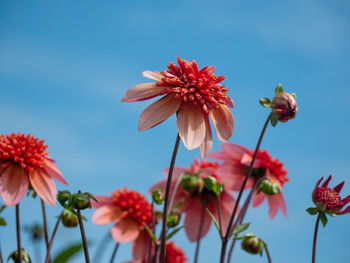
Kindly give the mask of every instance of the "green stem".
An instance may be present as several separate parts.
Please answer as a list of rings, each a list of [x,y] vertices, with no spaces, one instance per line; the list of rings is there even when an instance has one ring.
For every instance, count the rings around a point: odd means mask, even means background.
[[[320,214],[319,212],[316,220],[316,223],[314,233],[313,245],[312,256],[312,263],[315,263],[316,261],[316,248],[317,238],[318,230],[320,219]]]
[[[18,256],[19,262],[22,262],[22,255],[21,242],[20,225],[20,221],[19,206],[19,202],[16,206],[16,224],[17,238],[17,242]]]

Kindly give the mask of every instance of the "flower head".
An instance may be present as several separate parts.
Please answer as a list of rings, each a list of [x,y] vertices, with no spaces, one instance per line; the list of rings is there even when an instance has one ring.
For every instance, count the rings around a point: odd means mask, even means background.
[[[246,147],[236,144],[229,143],[222,145],[223,149],[222,151],[212,153],[210,156],[211,158],[224,161],[215,172],[220,175],[223,181],[228,187],[230,189],[234,191],[239,191],[242,185],[253,156],[253,151],[246,148]],[[259,150],[256,157],[251,175],[246,185],[246,189],[253,187],[254,181],[262,177],[266,177],[271,182],[277,185],[281,191],[285,183],[289,181],[287,177],[287,170],[283,167],[283,163],[278,160],[271,157],[267,150],[263,151]],[[275,217],[280,207],[285,216],[287,216],[287,210],[282,192],[273,195],[262,192],[254,191],[253,207],[259,206],[267,197],[269,206],[269,213],[271,218]]]
[[[218,219],[218,214],[217,197],[218,193],[215,188],[208,187],[208,183],[215,181],[214,186],[223,186],[221,178],[215,172],[218,166],[218,163],[203,160],[199,162],[196,158],[189,168],[175,167],[173,173],[173,178],[170,189],[170,196],[174,195],[174,199],[171,203],[175,204],[182,203],[180,207],[180,212],[186,214],[184,223],[185,227],[185,231],[187,236],[191,242],[197,241],[198,237],[201,238],[206,235],[210,228],[211,222],[211,218],[205,210],[207,207],[213,215]],[[232,194],[224,188],[220,190],[220,201],[222,220],[222,224],[224,231],[226,231],[234,203],[234,199]],[[166,180],[162,180],[151,187],[150,191],[151,191],[160,187],[165,190]],[[203,221],[201,233],[198,235],[200,226],[199,221],[203,214]],[[168,169],[165,169],[165,173],[167,174]],[[195,218],[199,220],[192,220]]]
[[[333,188],[327,187],[332,177],[331,174],[326,181],[320,186],[319,186],[323,178],[323,177],[318,181],[312,194],[312,199],[318,209],[324,212],[331,214],[344,214],[350,212],[350,205],[346,209],[345,207],[350,201],[350,195],[343,199],[341,198],[339,194],[344,184],[344,181],[339,184]]]
[[[59,170],[55,165],[53,160],[48,156],[47,145],[45,145],[43,140],[40,140],[32,135],[26,135],[19,133],[17,134],[13,133],[9,135],[0,135],[0,193],[6,205],[10,206],[18,204],[22,200],[26,193],[30,184],[33,189],[47,204],[54,205],[56,201],[56,187],[53,178],[62,183],[67,185],[66,181]]]
[[[233,107],[233,101],[228,97],[227,93],[228,89],[219,83],[226,77],[214,75],[215,67],[207,66],[199,70],[196,61],[188,61],[177,58],[179,67],[172,62],[167,66],[168,70],[159,72],[153,71],[147,71],[143,72],[143,76],[151,79],[157,81],[156,83],[144,83],[132,87],[123,95],[122,102],[132,102],[145,100],[164,95],[161,99],[152,104],[142,112],[139,121],[139,130],[143,131],[153,127],[161,123],[175,113],[177,113],[177,126],[179,134],[186,148],[190,150],[199,147],[202,157],[206,156],[211,150],[212,146],[212,135],[209,120],[210,115],[217,133],[218,138],[223,142],[227,142],[232,135],[234,126],[234,121],[233,116],[228,107]]]
[[[277,94],[276,95],[273,100],[271,106],[273,114],[275,115],[278,121],[285,122],[289,120],[289,119],[293,119],[296,115],[298,111],[298,106],[296,100],[295,94],[291,94],[286,92],[281,92]]]
[[[122,190],[116,190],[113,192],[111,197],[105,196],[96,196],[98,203],[92,201],[92,206],[97,209],[92,218],[92,223],[99,225],[114,223],[114,225],[111,230],[111,234],[114,240],[120,243],[133,242],[133,254],[135,259],[142,259],[147,250],[150,239],[145,229],[144,225],[147,225],[150,229],[152,220],[151,206],[147,200],[139,193],[135,191],[131,191],[126,188]]]

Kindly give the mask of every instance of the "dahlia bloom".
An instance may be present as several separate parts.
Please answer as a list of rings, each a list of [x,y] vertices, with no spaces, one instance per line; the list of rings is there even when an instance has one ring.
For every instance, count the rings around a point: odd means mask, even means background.
[[[336,215],[348,213],[350,212],[350,206],[344,208],[350,201],[350,195],[343,199],[342,200],[339,194],[344,185],[344,181],[339,184],[333,188],[327,187],[332,177],[331,174],[327,180],[323,183],[321,187],[319,186],[323,178],[323,177],[318,181],[312,194],[312,199],[318,209],[324,212],[331,214],[338,214]],[[343,210],[341,209],[346,208]]]
[[[186,214],[184,222],[186,235],[191,242],[196,242],[198,237],[199,227],[199,220],[201,217],[203,209],[208,208],[215,217],[219,223],[218,214],[217,197],[214,192],[210,191],[203,187],[203,180],[211,176],[215,178],[218,183],[223,183],[220,177],[216,174],[216,170],[219,164],[203,160],[200,163],[196,158],[193,164],[188,168],[178,167],[174,167],[173,176],[170,189],[170,196],[172,196],[177,180],[181,179],[183,174],[198,176],[200,179],[197,187],[193,185],[189,187],[184,186],[184,179],[176,190],[173,202],[174,205],[180,202],[184,202],[179,208],[181,212]],[[232,194],[226,190],[226,184],[222,193],[221,191],[220,198],[221,216],[223,231],[224,233],[226,231],[235,202]],[[210,229],[211,219],[208,213],[204,210],[203,220],[203,224],[200,238],[204,237]],[[150,192],[160,187],[164,190],[166,185],[166,180],[162,180],[151,187]],[[164,169],[164,173],[168,174],[168,169]]]
[[[147,200],[139,193],[135,191],[131,191],[126,188],[122,190],[115,190],[110,197],[106,196],[96,196],[97,202],[92,201],[92,207],[97,209],[92,218],[92,222],[97,225],[101,225],[113,223],[115,224],[111,230],[111,235],[115,241],[121,243],[132,242],[133,258],[137,260],[143,259],[147,253],[150,240],[149,236],[143,225],[147,225],[151,230],[152,215],[151,210],[151,206]]]
[[[218,160],[222,160],[223,162],[216,171],[221,177],[225,184],[227,184],[229,189],[235,191],[239,191],[242,185],[252,159],[254,150],[250,150],[243,146],[237,144],[229,143],[222,145],[223,150],[221,151],[212,153],[209,157]],[[255,179],[263,176],[267,178],[272,182],[275,183],[282,189],[285,183],[289,181],[287,177],[287,170],[283,167],[283,163],[277,159],[273,159],[266,150],[264,151],[259,150],[254,164],[251,176],[248,180],[245,189],[252,188]],[[287,210],[284,198],[282,192],[274,195],[267,195],[262,192],[258,193],[255,189],[252,206],[256,207],[262,204],[266,197],[268,201],[269,211],[270,218],[274,218],[280,208],[285,216],[287,217]]]
[[[174,242],[170,241],[169,240],[166,244],[166,254],[165,263],[184,263],[188,261],[188,259],[185,254],[183,250],[179,247],[176,246]],[[126,263],[145,263],[147,262],[146,259],[141,259],[143,260],[136,260],[125,262]]]
[[[32,135],[26,135],[19,133],[17,134],[13,133],[9,135],[0,135],[0,194],[6,205],[11,206],[18,204],[24,197],[30,185],[41,198],[43,200],[50,205],[55,205],[56,199],[56,187],[52,178],[66,185],[68,185],[61,173],[54,163],[55,161],[48,156],[47,145],[45,145],[43,140],[40,140]]]
[[[226,78],[223,76],[217,76],[213,73],[216,67],[207,66],[199,70],[196,61],[186,61],[178,57],[177,59],[179,66],[171,63],[167,66],[168,70],[159,72],[153,71],[143,71],[143,76],[156,81],[156,83],[143,83],[132,87],[123,95],[122,102],[132,102],[145,100],[164,95],[163,97],[146,108],[141,114],[138,127],[139,131],[143,131],[153,127],[161,123],[175,113],[177,113],[177,126],[179,134],[186,148],[190,150],[194,149],[198,147],[203,158],[211,151],[212,145],[212,135],[209,120],[209,115],[214,125],[218,138],[223,142],[227,142],[232,135],[234,126],[234,121],[233,116],[228,107],[233,108],[233,100],[225,93],[229,90],[219,83]]]

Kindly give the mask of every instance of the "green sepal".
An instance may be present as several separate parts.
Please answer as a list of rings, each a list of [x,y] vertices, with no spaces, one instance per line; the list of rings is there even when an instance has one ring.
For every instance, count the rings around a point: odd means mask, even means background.
[[[283,88],[282,84],[278,84],[276,88],[275,89],[275,95],[279,94],[279,93],[284,91]]]
[[[319,211],[319,209],[315,207],[310,207],[305,210],[305,211],[309,213],[311,215],[316,215]]]
[[[177,228],[172,231],[166,236],[166,240],[168,240],[172,238],[177,232],[183,228],[184,228],[184,224],[183,226],[181,226]]]
[[[205,208],[210,217],[219,233],[220,237],[221,235],[220,227],[219,225],[213,214],[212,214],[208,208]]]
[[[87,195],[96,202],[98,203],[98,201],[94,195],[88,192],[83,193]]]
[[[327,213],[321,212],[320,213],[320,219],[323,226],[324,227],[325,227],[328,221],[326,214]]]
[[[173,204],[173,208],[179,208],[183,205],[184,201],[182,198],[179,202],[174,205]]]
[[[259,103],[264,107],[269,108],[267,107],[271,107],[272,103],[270,99],[266,97],[263,97],[259,99]]]
[[[272,126],[275,127],[277,125],[278,121],[277,117],[273,114],[271,116],[271,120],[270,121]]]
[[[153,233],[146,224],[143,224],[143,225],[145,228],[150,237],[155,244],[157,244],[157,240],[154,234]]]
[[[6,208],[8,207],[6,205],[2,205],[0,208],[0,213]]]
[[[250,224],[251,223],[245,223],[241,224],[238,224],[235,228],[232,233],[232,235],[237,235],[242,232],[249,228]]]
[[[0,226],[6,226],[7,224],[6,220],[4,218],[0,217]]]
[[[204,179],[204,186],[209,190],[213,190],[214,185],[215,187],[216,182],[216,178],[212,176],[208,176],[208,177]]]

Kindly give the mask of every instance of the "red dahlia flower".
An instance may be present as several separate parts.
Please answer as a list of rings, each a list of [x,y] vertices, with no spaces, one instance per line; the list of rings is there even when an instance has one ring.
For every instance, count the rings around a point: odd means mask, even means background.
[[[342,200],[339,194],[344,184],[344,181],[339,184],[333,188],[327,187],[332,177],[331,174],[327,180],[323,183],[321,187],[319,186],[323,178],[323,177],[318,181],[312,194],[313,201],[319,210],[331,214],[344,214],[350,212],[350,206],[344,208],[350,201],[350,195],[343,199]],[[341,209],[346,208],[343,210]]]
[[[45,145],[43,140],[40,140],[32,135],[26,135],[19,133],[17,134],[13,133],[9,135],[0,135],[0,194],[6,205],[11,206],[18,204],[24,197],[30,185],[43,200],[50,205],[55,205],[56,199],[56,187],[53,178],[66,185],[68,185],[66,181],[52,159],[48,156],[47,145]]]
[[[92,223],[99,225],[115,223],[111,230],[111,234],[114,240],[120,243],[133,242],[132,248],[133,250],[133,258],[138,260],[144,258],[148,250],[150,239],[148,234],[145,229],[144,225],[147,225],[151,230],[151,206],[147,200],[139,193],[135,191],[129,191],[126,187],[122,190],[116,190],[113,192],[111,197],[105,196],[96,196],[98,202],[93,202],[92,206],[97,209],[92,218]]]
[[[226,77],[213,74],[215,67],[207,66],[199,70],[196,61],[187,61],[177,57],[179,67],[172,62],[167,66],[168,70],[159,72],[153,71],[148,71],[142,72],[143,76],[156,81],[156,83],[143,83],[132,87],[123,95],[122,102],[132,102],[145,100],[164,95],[162,98],[152,104],[143,111],[140,117],[138,127],[139,131],[143,131],[153,127],[161,123],[175,113],[177,113],[177,126],[179,134],[183,142],[187,149],[191,150],[199,147],[202,157],[206,156],[211,151],[212,145],[212,135],[209,120],[209,115],[215,127],[218,139],[226,143],[232,135],[234,126],[234,121],[233,116],[228,107],[233,107],[233,100],[225,93],[229,90],[223,85],[219,84]]]
[[[216,173],[220,175],[225,184],[233,191],[239,191],[241,187],[247,172],[253,156],[253,152],[245,147],[237,144],[228,143],[222,145],[223,151],[215,152],[210,155],[211,158],[224,161],[224,163],[217,168]],[[254,183],[254,180],[260,177],[266,177],[273,183],[277,184],[281,190],[285,183],[289,181],[287,177],[287,170],[283,167],[283,163],[277,159],[273,159],[266,150],[264,151],[259,150],[254,164],[252,173],[246,185],[246,189],[252,187]],[[253,207],[260,206],[267,196],[268,201],[270,218],[274,218],[280,207],[285,216],[287,216],[287,211],[285,201],[282,192],[274,195],[267,195],[262,192],[258,193],[255,190],[253,202]]]

